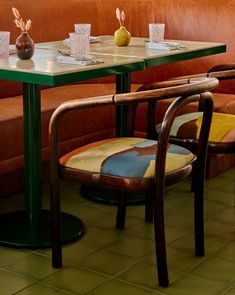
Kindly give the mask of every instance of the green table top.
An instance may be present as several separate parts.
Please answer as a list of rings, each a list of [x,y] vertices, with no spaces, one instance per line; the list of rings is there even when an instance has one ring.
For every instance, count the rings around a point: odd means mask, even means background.
[[[57,49],[70,49],[64,42],[60,41],[41,43],[35,45],[35,53],[31,60],[19,60],[15,54],[10,55],[8,59],[0,59],[0,79],[11,80],[42,85],[54,86],[72,82],[86,80],[94,78],[120,74],[144,69],[148,67],[171,63],[175,62],[214,54],[221,53],[226,51],[226,45],[221,43],[202,42],[192,41],[176,41],[185,46],[185,48],[178,50],[169,50],[145,49],[146,38],[132,37],[129,46],[121,47],[114,46],[113,36],[101,36],[100,41],[91,45],[91,53],[97,57],[103,59],[104,63],[93,65],[85,66],[70,64],[61,64],[56,61]],[[176,40],[167,40],[171,42]]]
[[[112,36],[100,36],[100,42],[93,44],[92,49],[93,53],[97,53],[107,55],[107,54],[122,57],[142,58],[145,62],[145,67],[149,67],[166,64],[210,55],[226,52],[226,45],[222,43],[206,42],[193,41],[175,40],[164,40],[167,42],[176,42],[183,46],[184,48],[177,50],[170,50],[148,49],[145,47],[147,39],[138,37],[132,37],[129,46],[123,47],[118,47],[114,45],[113,38]]]
[[[138,70],[143,70],[145,67],[144,62],[141,58],[123,57],[119,57],[111,55],[103,56],[97,54],[97,58],[100,58],[105,62],[97,65],[81,65],[60,63],[56,61],[57,51],[53,49],[55,44],[59,42],[49,42],[50,49],[39,48],[40,46],[36,44],[34,56],[29,60],[19,60],[16,55],[10,55],[8,59],[0,59],[0,79],[17,81],[42,85],[54,86],[72,82],[86,80],[94,78],[120,74]]]

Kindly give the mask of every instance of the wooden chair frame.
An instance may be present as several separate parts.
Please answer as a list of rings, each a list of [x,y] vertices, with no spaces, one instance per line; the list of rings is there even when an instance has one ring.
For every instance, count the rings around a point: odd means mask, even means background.
[[[166,287],[169,283],[166,252],[166,247],[164,223],[164,194],[165,186],[175,183],[188,176],[192,170],[192,163],[187,165],[182,171],[178,171],[166,174],[165,170],[166,156],[170,130],[174,120],[183,106],[191,102],[200,101],[203,112],[203,127],[201,131],[197,155],[197,159],[194,163],[199,176],[197,181],[198,185],[194,193],[195,212],[194,217],[195,221],[195,251],[197,256],[204,256],[204,236],[203,213],[205,163],[207,148],[207,142],[213,110],[213,102],[212,95],[209,91],[215,88],[218,84],[217,78],[201,78],[199,79],[183,79],[164,84],[164,88],[147,91],[123,94],[111,95],[82,99],[66,102],[56,109],[51,118],[49,128],[50,156],[51,211],[52,215],[52,266],[58,268],[62,266],[62,247],[61,243],[60,214],[59,179],[61,175],[65,178],[87,184],[91,184],[103,187],[120,190],[120,184],[123,192],[132,191],[143,191],[148,193],[149,197],[146,201],[151,216],[153,211],[155,236],[158,277],[159,285]],[[153,179],[144,178],[131,180],[126,178],[105,176],[94,174],[91,179],[86,174],[78,176],[70,171],[61,170],[59,162],[59,150],[58,135],[60,122],[63,116],[69,112],[89,108],[94,108],[106,106],[125,106],[129,108],[126,129],[126,135],[133,134],[134,118],[135,118],[134,111],[136,104],[144,102],[155,104],[157,100],[167,99],[171,97],[177,97],[171,105],[166,113],[160,129],[158,144],[158,151],[156,156],[155,175]]]

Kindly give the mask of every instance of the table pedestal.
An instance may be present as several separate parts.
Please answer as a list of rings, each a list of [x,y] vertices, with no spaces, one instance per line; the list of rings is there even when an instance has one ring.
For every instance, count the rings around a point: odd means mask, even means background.
[[[7,213],[0,215],[0,245],[17,248],[35,249],[38,248],[46,248],[51,246],[51,214],[49,210],[41,210],[41,220],[39,226],[36,228],[30,228],[29,223],[27,217],[26,211],[15,211]],[[61,213],[61,219],[62,241],[63,243],[67,243],[72,241],[81,237],[84,232],[84,225],[80,219],[76,217],[66,213]]]
[[[116,205],[119,203],[119,199],[118,192],[116,191],[111,190],[103,189],[99,187],[95,187],[84,185],[82,185],[80,191],[82,195],[83,196],[88,199],[97,202],[107,204]],[[127,193],[126,204],[129,205],[141,205],[145,204],[145,195],[142,193]]]

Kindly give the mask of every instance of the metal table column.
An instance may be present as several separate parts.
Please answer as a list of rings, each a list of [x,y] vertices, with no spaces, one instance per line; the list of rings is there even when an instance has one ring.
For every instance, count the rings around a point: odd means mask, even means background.
[[[0,244],[7,246],[32,249],[49,247],[51,244],[51,230],[50,225],[51,221],[50,210],[42,210],[42,203],[41,180],[41,117],[40,94],[39,86],[35,84],[25,83],[23,85],[23,100],[24,122],[24,142],[25,182],[25,210],[15,211],[0,215]],[[62,239],[64,243],[77,239],[84,233],[84,226],[81,220],[76,217],[65,213],[61,213],[62,223]]]

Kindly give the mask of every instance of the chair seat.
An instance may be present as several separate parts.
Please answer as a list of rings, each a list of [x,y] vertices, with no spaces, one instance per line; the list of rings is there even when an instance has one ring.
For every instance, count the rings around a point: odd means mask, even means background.
[[[210,132],[209,139],[210,142],[216,142],[221,143],[219,142],[235,143],[235,115],[226,114],[220,113],[215,113],[214,111],[213,115]],[[170,135],[174,137],[195,139],[198,140],[202,121],[202,114],[203,113],[199,112],[192,113],[181,115],[176,118],[171,129]],[[159,130],[159,124],[156,129]]]
[[[117,177],[134,178],[153,178],[154,175],[157,141],[139,138],[131,138],[125,137],[123,138],[114,138],[96,142],[79,148],[67,154],[60,158],[60,165],[70,168],[93,173],[104,174]],[[171,173],[191,164],[195,159],[195,155],[185,148],[170,143],[167,153],[166,168],[166,173]]]

